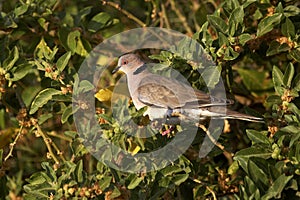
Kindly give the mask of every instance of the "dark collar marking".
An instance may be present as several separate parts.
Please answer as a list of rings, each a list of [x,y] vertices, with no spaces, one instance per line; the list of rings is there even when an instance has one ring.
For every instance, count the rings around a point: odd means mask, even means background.
[[[136,69],[133,73],[135,75],[136,75],[142,72],[147,69],[147,65],[145,64],[143,64],[143,65]]]

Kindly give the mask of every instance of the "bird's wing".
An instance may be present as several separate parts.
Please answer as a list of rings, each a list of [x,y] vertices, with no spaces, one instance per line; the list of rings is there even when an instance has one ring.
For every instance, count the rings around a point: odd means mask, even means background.
[[[172,79],[157,75],[151,75],[143,78],[140,83],[137,90],[139,100],[148,106],[152,106],[172,109],[186,107],[193,108],[197,108],[213,106],[220,105],[226,105],[231,104],[230,100],[213,97],[201,91],[193,89],[192,87],[186,84]]]

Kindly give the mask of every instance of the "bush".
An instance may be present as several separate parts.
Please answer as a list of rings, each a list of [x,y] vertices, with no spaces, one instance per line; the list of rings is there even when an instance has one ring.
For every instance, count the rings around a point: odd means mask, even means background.
[[[158,1],[80,1],[31,0],[21,1],[13,0],[1,4],[0,23],[0,101],[0,199],[90,199],[203,199],[207,198],[252,199],[292,199],[299,198],[300,170],[300,117],[299,105],[300,77],[299,73],[300,53],[300,2],[291,0],[279,1],[227,0],[221,3],[217,1],[170,0]],[[77,72],[81,64],[91,50],[106,38],[128,29],[144,26],[152,26],[170,28],[179,31],[196,39],[212,57],[221,71],[222,77],[231,97],[236,99],[235,109],[239,110],[243,107],[251,114],[262,113],[266,124],[246,123],[242,121],[229,121],[215,148],[203,159],[198,158],[199,145],[205,136],[204,132],[200,129],[192,145],[177,161],[161,170],[147,173],[131,174],[115,170],[96,160],[83,145],[77,134],[73,119],[72,98],[73,87],[79,84],[86,90],[95,90],[94,86],[89,82],[79,83]],[[104,102],[97,102],[96,106],[99,122],[105,129],[110,139],[131,152],[150,151],[155,147],[151,143],[124,136],[124,132],[110,115]],[[186,74],[193,72],[188,63],[167,52],[162,52],[154,57]],[[115,76],[107,75],[107,81],[101,84],[106,87],[115,83]],[[155,139],[163,146],[170,138],[159,135]],[[131,106],[132,115],[140,119],[142,111],[137,111]],[[193,80],[193,85],[201,87],[201,81]],[[77,109],[84,109],[84,105],[80,105]]]

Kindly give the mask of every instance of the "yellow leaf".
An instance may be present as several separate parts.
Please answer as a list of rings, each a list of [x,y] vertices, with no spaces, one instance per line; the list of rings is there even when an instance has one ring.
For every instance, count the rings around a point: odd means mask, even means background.
[[[95,95],[96,98],[101,102],[103,102],[110,101],[112,96],[112,86],[104,89],[100,89]]]
[[[139,147],[141,146],[137,146],[131,151],[131,155],[133,155],[133,156],[138,153],[141,148]]]
[[[131,154],[132,155],[134,156],[136,154],[140,151],[141,147],[137,145],[137,144],[132,141],[133,140],[128,138],[127,140],[129,144],[129,146],[128,150]]]

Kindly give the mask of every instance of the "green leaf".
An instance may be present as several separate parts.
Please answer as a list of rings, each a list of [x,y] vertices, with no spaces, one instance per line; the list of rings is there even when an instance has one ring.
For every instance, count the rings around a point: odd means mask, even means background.
[[[14,13],[16,17],[17,17],[25,13],[26,12],[27,12],[29,6],[27,5],[29,4],[24,4],[20,6],[15,8]]]
[[[39,18],[38,21],[39,25],[46,31],[48,31],[48,24],[45,18]]]
[[[292,135],[289,145],[289,148],[293,148],[292,147],[296,141],[298,141],[300,137],[300,130],[298,129],[299,132],[295,134]],[[300,161],[299,159],[298,161]]]
[[[276,41],[272,41],[270,44],[268,49],[266,53],[267,56],[272,56],[280,53],[283,52],[290,50],[291,48],[288,44],[284,43],[280,44],[280,43]]]
[[[298,62],[300,62],[300,48],[296,48],[298,49],[292,49],[292,52],[291,50],[290,54],[292,57],[293,58]]]
[[[238,171],[239,167],[238,163],[235,159],[235,162],[234,160],[230,166],[229,166],[228,170],[228,174],[232,175],[236,173]]]
[[[56,47],[53,48],[53,50],[49,47],[43,37],[42,37],[39,43],[36,47],[34,53],[35,56],[40,59],[46,58],[47,60],[52,61],[55,55],[58,50],[58,48]]]
[[[245,186],[247,189],[250,196],[251,197],[245,198],[248,199],[260,199],[260,194],[259,189],[258,189],[256,184],[247,176],[246,176],[244,180],[245,182]]]
[[[267,16],[266,18],[262,19],[258,25],[257,33],[257,37],[259,37],[271,31],[274,27],[280,23],[280,20],[282,16],[283,15],[279,13],[275,13],[275,14],[271,16]]]
[[[46,180],[42,174],[44,174],[44,172],[36,172],[38,173],[33,173],[35,174],[31,175],[29,179],[26,179],[27,182],[30,183],[31,186],[39,185],[46,182]]]
[[[73,55],[76,52],[77,42],[80,38],[80,34],[81,35],[79,31],[77,29],[76,31],[70,32],[67,37],[67,44],[70,49]]]
[[[189,174],[178,174],[174,176],[172,180],[174,183],[174,184],[178,186],[187,180],[189,176]]]
[[[239,1],[237,0],[227,0],[223,7],[225,10],[226,8],[226,11],[230,13],[231,12],[236,8],[241,7]]]
[[[65,135],[73,139],[77,136],[78,133],[75,131],[65,131],[64,134]]]
[[[83,161],[81,160],[77,163],[74,173],[75,177],[78,183],[82,183],[84,179],[83,178]]]
[[[281,92],[281,86],[283,86],[283,74],[280,69],[276,66],[273,66],[272,74],[272,78],[275,90],[278,94],[282,95]]]
[[[12,51],[11,50],[8,57],[4,60],[3,64],[3,68],[7,71],[9,71],[15,64],[19,58],[19,52],[17,47],[15,45],[14,48]]]
[[[43,177],[47,179],[48,182],[49,180],[49,183],[56,182],[57,180],[56,174],[54,170],[50,165],[48,162],[45,162],[41,163],[42,168],[46,171],[46,174],[42,175],[45,176]]]
[[[295,27],[292,21],[288,18],[287,17],[285,21],[281,26],[281,30],[282,34],[286,36],[287,37],[294,38],[295,36]]]
[[[38,85],[36,86],[29,86],[24,89],[21,95],[23,101],[26,106],[27,107],[29,108],[33,100],[37,94],[41,91],[41,87]]]
[[[268,72],[264,71],[250,70],[239,68],[237,68],[238,73],[241,75],[243,82],[248,90],[251,91],[259,91],[268,89],[272,87],[272,83],[268,81],[267,76],[268,78]]]
[[[274,13],[283,13],[283,7],[281,2],[279,2],[274,11],[276,12]]]
[[[83,40],[79,37],[77,41],[76,50],[75,52],[79,55],[84,57],[88,55],[88,53],[86,49],[85,48],[84,43],[83,45]]]
[[[182,170],[179,166],[173,165],[171,165],[166,167],[160,171],[162,175],[166,177],[167,176],[171,176],[169,175],[175,174],[182,171]]]
[[[270,158],[270,157],[272,153],[273,152],[268,151],[267,149],[263,149],[254,147],[251,147],[243,149],[236,153],[235,158],[239,158],[241,157],[246,158],[257,157],[266,159]]]
[[[37,110],[43,106],[49,101],[51,100],[53,95],[63,94],[61,92],[61,91],[51,88],[47,88],[38,93],[38,94],[33,101],[31,105],[30,111],[29,114],[34,114]]]
[[[281,194],[283,190],[286,185],[290,180],[293,176],[285,176],[285,174],[282,174],[276,179],[266,192],[265,195],[262,196],[262,200],[267,200],[273,198],[277,198],[277,199],[281,197]]]
[[[292,125],[287,125],[289,126],[286,126],[280,129],[280,130],[288,133],[299,134],[300,134],[300,127]]]
[[[25,64],[18,65],[14,71],[13,73],[13,77],[8,80],[14,81],[17,81],[23,78],[28,74],[34,72],[33,65],[31,64],[23,63]]]
[[[248,0],[244,2],[242,6],[245,8],[252,4],[253,3],[258,1],[255,0]]]
[[[254,161],[250,159],[248,161],[248,173],[250,178],[255,182],[257,186],[261,189],[269,185],[268,175],[264,172],[262,168]]]
[[[73,109],[72,105],[70,105],[64,109],[61,119],[62,124],[66,123],[69,117],[79,109],[79,107],[76,107]]]
[[[292,85],[293,89],[299,92],[300,90],[300,74],[297,74],[293,81]]]
[[[109,187],[112,179],[112,176],[107,176],[103,177],[100,181],[99,179],[99,186],[102,191],[103,191]]]
[[[234,160],[237,160],[242,168],[246,171],[249,171],[247,170],[248,166],[248,162],[249,158],[253,157],[257,157],[267,159],[271,157],[272,153],[272,151],[264,148],[248,147],[250,148],[243,149],[236,153]]]
[[[228,26],[223,19],[217,16],[213,15],[208,15],[207,17],[208,21],[216,30],[221,32],[225,34],[226,34],[228,30]]]
[[[61,26],[58,30],[58,37],[61,44],[66,50],[70,50],[68,42],[68,38],[70,31],[68,28],[63,26],[62,28]]]
[[[282,100],[280,96],[276,95],[270,95],[272,96],[268,96],[266,100],[267,103],[274,104],[281,104],[282,102]]]
[[[79,11],[78,15],[80,20],[83,20],[85,16],[89,15],[91,12],[93,7],[92,6],[88,6],[84,8]]]
[[[244,11],[242,6],[238,6],[240,7],[236,7],[231,14],[229,18],[229,33],[231,36],[235,36],[234,35],[238,29],[238,24],[243,25],[244,15]]]
[[[104,12],[102,12],[94,16],[91,20],[88,25],[88,30],[92,32],[96,32],[112,24],[113,21],[110,15]]]
[[[217,83],[219,82],[221,70],[220,71],[220,67],[213,66],[209,66],[208,68],[207,66],[201,75],[206,84],[206,86],[210,88],[214,88]]]
[[[145,177],[138,177],[136,174],[133,179],[132,179],[127,187],[129,189],[133,189],[137,187],[144,178]]]
[[[94,89],[94,85],[88,81],[86,80],[84,80],[80,82],[78,90],[79,92],[77,93],[82,93],[87,92],[93,89]]]
[[[270,144],[270,142],[266,135],[261,132],[255,130],[251,130],[247,129],[246,131],[247,135],[249,138],[253,143],[257,143]]]
[[[292,5],[290,5],[284,8],[284,14],[286,17],[295,16],[296,16],[300,14],[300,8],[296,6]]]
[[[289,88],[291,87],[291,83],[294,75],[295,70],[294,72],[294,67],[292,63],[290,63],[288,64],[283,77],[283,82],[284,86],[288,87]]]
[[[222,33],[220,31],[218,41],[220,47],[223,48],[223,46],[227,45],[225,46],[227,46],[231,45],[229,43],[228,37]]]
[[[56,63],[57,69],[60,71],[58,72],[62,72],[67,65],[69,61],[69,60],[71,57],[71,52],[68,52],[66,53],[59,58]]]
[[[121,194],[121,193],[117,187],[115,186],[114,185],[114,190],[113,191],[109,197],[111,198],[109,199],[115,199],[115,198],[120,196]]]
[[[38,120],[38,124],[41,125],[49,119],[53,117],[53,114],[51,113],[45,113],[47,114],[43,114],[39,116]]]
[[[253,39],[251,35],[247,33],[243,33],[245,34],[242,34],[239,36],[238,37],[239,42],[243,45],[244,45],[249,41],[252,39]]]
[[[236,59],[239,55],[239,53],[233,50],[234,49],[230,46],[226,48],[225,53],[224,60],[232,60]]]

